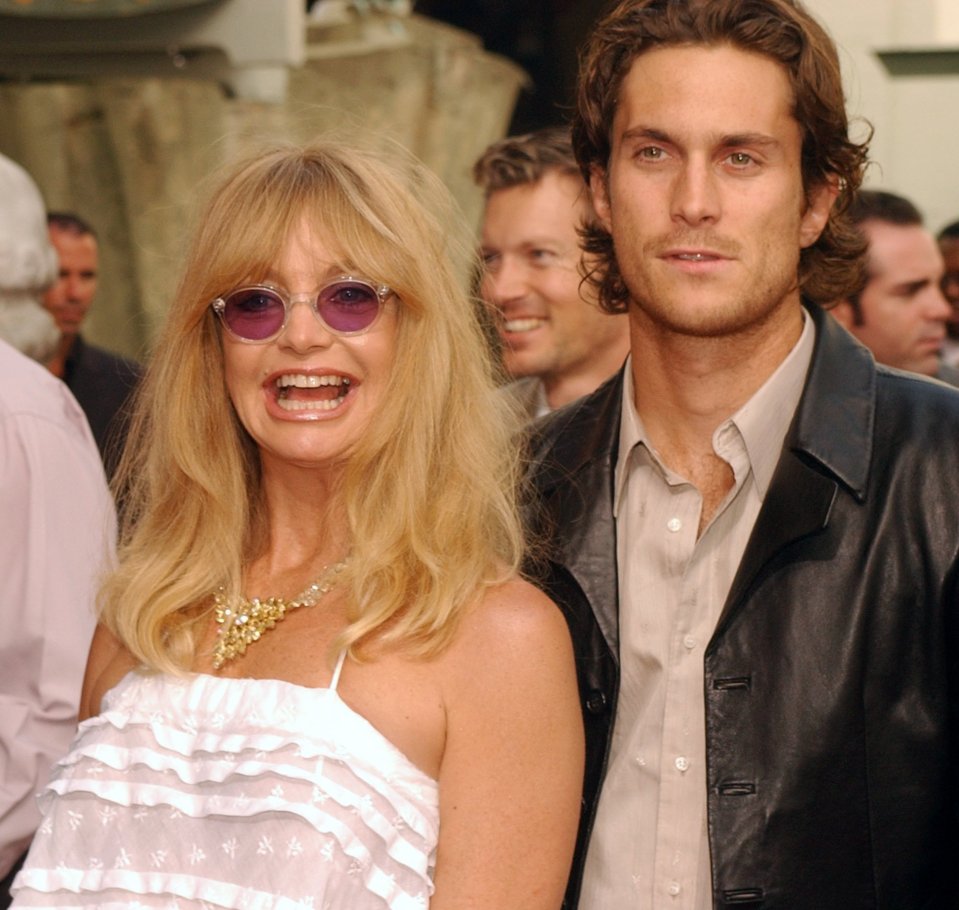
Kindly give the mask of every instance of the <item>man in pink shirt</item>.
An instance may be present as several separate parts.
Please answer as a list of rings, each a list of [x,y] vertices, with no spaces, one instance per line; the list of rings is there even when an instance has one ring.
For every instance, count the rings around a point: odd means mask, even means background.
[[[39,192],[24,170],[0,155],[0,340],[0,381],[0,512],[4,525],[0,543],[0,789],[0,908],[9,904],[9,883],[40,819],[33,798],[72,737],[87,648],[94,626],[94,601],[98,577],[112,555],[115,526],[114,508],[97,449],[83,414],[67,387],[21,350],[40,360],[47,356],[58,335],[39,301],[40,292],[57,276],[56,256],[48,242],[44,207]]]

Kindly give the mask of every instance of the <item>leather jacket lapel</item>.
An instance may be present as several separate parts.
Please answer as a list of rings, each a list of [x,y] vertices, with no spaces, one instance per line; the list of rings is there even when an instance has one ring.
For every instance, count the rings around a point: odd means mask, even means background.
[[[870,354],[821,309],[813,305],[808,309],[816,325],[817,341],[804,392],[769,489],[728,596],[714,638],[722,633],[764,568],[788,545],[827,528],[832,505],[841,486],[860,501],[864,498],[872,452],[875,405],[875,367]]]
[[[548,431],[541,440],[533,436],[533,457],[537,459],[536,448],[547,447],[549,454],[539,470],[541,520],[533,525],[541,527],[544,540],[553,544],[546,554],[547,559],[570,574],[587,598],[612,655],[618,659],[618,609],[615,523],[613,516],[613,473],[619,434],[622,376],[621,372],[592,395],[569,405],[563,413],[552,415],[547,425]],[[564,525],[560,533],[552,533],[547,524],[559,521]],[[565,433],[566,424],[574,418],[577,430]]]

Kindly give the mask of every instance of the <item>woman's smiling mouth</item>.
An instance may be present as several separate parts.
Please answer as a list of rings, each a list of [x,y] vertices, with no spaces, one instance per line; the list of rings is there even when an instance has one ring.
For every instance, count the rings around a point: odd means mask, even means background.
[[[277,404],[286,411],[331,411],[340,406],[349,394],[351,387],[351,381],[348,377],[336,374],[322,374],[286,373],[278,377],[275,382]]]

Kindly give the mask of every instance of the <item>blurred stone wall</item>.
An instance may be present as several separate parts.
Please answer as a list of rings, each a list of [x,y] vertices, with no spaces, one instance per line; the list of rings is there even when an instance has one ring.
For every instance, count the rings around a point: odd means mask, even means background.
[[[400,142],[440,174],[473,224],[478,220],[481,201],[470,179],[470,166],[487,144],[505,133],[525,74],[513,64],[483,51],[478,38],[420,16],[402,20],[402,34],[371,46],[347,26],[308,28],[306,65],[292,71],[285,102],[270,103],[231,98],[219,84],[198,78],[100,77],[51,83],[0,83],[0,151],[24,165],[38,181],[49,208],[75,210],[94,224],[101,239],[101,286],[85,330],[92,341],[136,357],[144,358],[175,286],[183,244],[200,183],[215,169],[252,143],[261,144],[271,138],[302,140],[331,129],[347,137],[354,129]]]

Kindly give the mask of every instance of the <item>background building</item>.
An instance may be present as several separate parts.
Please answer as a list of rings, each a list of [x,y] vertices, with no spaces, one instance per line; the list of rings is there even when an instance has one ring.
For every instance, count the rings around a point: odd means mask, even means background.
[[[325,130],[362,131],[409,148],[442,176],[469,217],[477,221],[482,203],[470,177],[470,165],[487,144],[502,135],[564,121],[572,102],[578,45],[609,0],[258,0],[0,0],[0,151],[23,164],[36,178],[50,207],[79,212],[93,222],[101,238],[102,289],[88,329],[91,340],[133,356],[143,356],[172,291],[187,220],[204,177],[248,143],[303,138]],[[917,201],[933,231],[959,217],[959,180],[953,175],[959,125],[959,0],[805,0],[839,43],[852,116],[874,124],[873,165],[866,183],[891,189]]]

